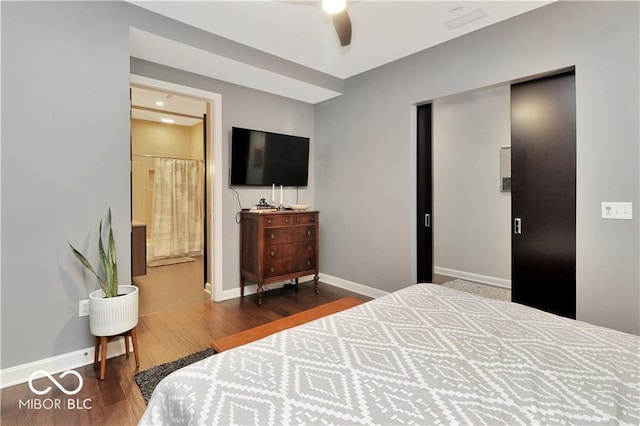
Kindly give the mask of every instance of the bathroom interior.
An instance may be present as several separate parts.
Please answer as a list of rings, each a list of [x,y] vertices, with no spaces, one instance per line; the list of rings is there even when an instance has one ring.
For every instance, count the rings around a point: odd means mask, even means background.
[[[139,314],[143,315],[195,303],[208,298],[204,290],[206,269],[205,220],[205,142],[204,116],[207,106],[205,101],[138,87],[131,87],[131,137],[132,251],[132,264],[133,280],[140,290]]]

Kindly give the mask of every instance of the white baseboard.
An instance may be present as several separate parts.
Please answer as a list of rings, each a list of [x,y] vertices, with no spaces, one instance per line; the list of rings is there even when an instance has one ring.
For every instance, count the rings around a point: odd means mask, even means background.
[[[16,366],[0,370],[0,388],[4,388],[28,382],[30,375],[37,370],[43,370],[53,375],[65,371],[81,367],[86,365],[93,364],[94,360],[95,348],[91,347],[85,349]],[[107,347],[107,359],[125,354],[124,338],[120,338],[117,340],[112,340]]]
[[[320,281],[328,284],[370,297],[375,298],[388,294],[388,292],[353,282],[326,274],[319,273]],[[224,290],[222,296],[221,300],[226,300],[240,297],[240,287],[232,289]],[[245,295],[255,294],[257,291],[257,285],[256,284],[245,286]],[[313,280],[313,275],[298,278],[300,282],[304,282]],[[277,283],[266,286],[271,288],[278,288],[285,283]]]
[[[477,274],[473,273],[440,267],[435,266],[434,269],[435,273],[448,276],[481,283],[504,288],[511,289],[511,280]]]
[[[223,290],[221,297],[218,301],[222,301],[237,298],[241,296],[239,287],[231,289]],[[244,293],[245,295],[249,295],[257,293],[257,285],[253,284],[254,285],[249,285],[245,286]]]
[[[376,298],[389,294],[389,292],[381,290],[361,284],[353,282],[326,274],[320,274],[320,281],[324,282],[328,284],[364,295],[369,297]]]
[[[239,285],[237,288],[230,289],[222,291],[222,295],[219,301],[222,301],[241,297]],[[279,288],[290,282],[288,281],[283,281],[264,285],[266,291]],[[255,294],[257,293],[257,284],[252,284],[250,285],[246,285],[244,291],[245,296]],[[299,278],[299,282],[313,281],[313,275],[308,276],[304,276]]]

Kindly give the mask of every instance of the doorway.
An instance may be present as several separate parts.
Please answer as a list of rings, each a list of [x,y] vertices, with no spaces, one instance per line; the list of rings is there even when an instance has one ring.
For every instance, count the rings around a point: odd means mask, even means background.
[[[540,92],[532,85],[539,80],[512,85],[508,83],[437,99],[432,102],[433,162],[433,212],[438,221],[438,229],[434,236],[434,274],[512,289],[514,301],[570,317],[575,317],[575,84],[573,72],[568,74],[568,91],[554,86],[543,93],[563,107],[545,106],[545,100],[535,98],[521,109],[520,124],[515,110],[518,96],[511,93],[529,87],[531,92]],[[507,192],[502,184],[501,153],[511,146],[511,190]],[[550,146],[542,147],[536,152],[535,144],[545,140],[557,143],[558,137],[542,134],[554,128],[560,132],[569,132],[569,141],[561,147]],[[519,207],[520,183],[525,184],[525,192],[532,195],[533,208],[523,212]],[[550,211],[538,213],[547,194],[557,192],[560,198],[550,203]],[[513,218],[521,219],[517,235],[513,234]],[[521,137],[534,139],[530,146],[522,148]],[[568,226],[554,215],[561,212],[568,216]],[[528,233],[532,238],[522,253],[519,244],[524,243]],[[543,227],[540,234],[534,236],[537,218]],[[545,78],[556,83],[564,78],[553,76]],[[568,182],[569,190],[564,193],[563,184]],[[522,99],[533,99],[523,92]],[[521,160],[532,164],[520,165]],[[542,123],[535,123],[535,119],[542,119]]]
[[[222,211],[223,179],[219,172],[223,170],[222,151],[222,96],[218,93],[133,74],[130,81],[133,86],[159,90],[203,100],[207,102],[207,109],[206,130],[207,134],[205,146],[207,160],[205,166],[205,172],[207,176],[205,218],[207,225],[206,245],[207,249],[207,280],[206,289],[210,294],[211,301],[223,301],[223,263],[222,248],[223,244],[222,219]]]
[[[446,96],[432,101],[432,131],[433,213],[432,226],[433,237],[434,279],[459,279],[501,287],[510,288],[511,243],[510,239],[511,205],[510,192],[502,192],[500,184],[500,151],[510,145],[509,84]]]
[[[207,105],[205,101],[162,91],[133,86],[131,90],[131,154],[132,174],[131,185],[132,207],[132,269],[135,283],[140,289],[140,311],[141,315],[199,302],[211,298],[204,290],[206,283],[207,252],[206,237],[206,182],[205,165],[206,115]]]

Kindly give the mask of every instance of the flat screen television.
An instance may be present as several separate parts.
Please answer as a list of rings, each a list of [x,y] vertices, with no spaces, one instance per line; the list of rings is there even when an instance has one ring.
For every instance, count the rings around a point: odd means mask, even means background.
[[[287,186],[307,186],[308,182],[309,148],[309,138],[234,127],[233,126],[231,140],[230,186],[269,186],[273,184]]]

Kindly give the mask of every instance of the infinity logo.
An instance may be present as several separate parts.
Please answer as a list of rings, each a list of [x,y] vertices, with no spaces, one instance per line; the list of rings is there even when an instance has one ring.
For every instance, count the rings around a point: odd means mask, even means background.
[[[40,374],[49,378],[61,391],[67,395],[74,395],[78,393],[82,388],[83,384],[83,380],[80,374],[73,370],[68,370],[60,374],[59,378],[63,378],[68,375],[71,374],[77,377],[79,382],[78,387],[75,389],[70,391],[65,388],[52,376],[47,372],[43,370],[36,370],[30,375],[28,385],[32,392],[38,395],[43,395],[51,391],[52,387],[50,386],[45,389],[41,391],[34,388],[33,383],[32,383],[36,375]]]

